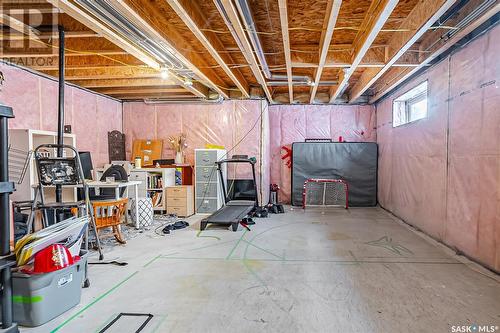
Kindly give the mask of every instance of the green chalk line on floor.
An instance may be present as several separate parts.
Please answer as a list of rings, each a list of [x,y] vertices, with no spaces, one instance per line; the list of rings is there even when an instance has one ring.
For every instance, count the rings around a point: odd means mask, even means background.
[[[155,261],[160,257],[163,255],[160,254],[158,255],[157,256],[153,258],[149,261],[143,265],[143,268],[146,268],[147,267]]]
[[[79,311],[67,319],[53,330],[50,332],[53,333],[59,331],[59,330],[91,307],[107,296],[126,282],[134,276],[140,272],[136,271],[125,278],[125,279],[118,283],[107,291],[99,296],[93,301],[87,305]]]
[[[246,234],[247,232],[247,230],[244,230],[243,234],[241,236],[238,240],[237,242],[226,257],[226,260],[230,259],[231,256],[242,240]]]

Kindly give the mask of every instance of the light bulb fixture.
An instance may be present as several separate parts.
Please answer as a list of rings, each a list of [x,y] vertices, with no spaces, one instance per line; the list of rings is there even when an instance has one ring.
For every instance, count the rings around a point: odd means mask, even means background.
[[[163,68],[160,71],[160,75],[161,79],[165,80],[169,78],[170,74],[168,70],[169,69]]]
[[[186,78],[184,81],[184,85],[187,86],[191,86],[193,85],[193,81],[189,78]]]

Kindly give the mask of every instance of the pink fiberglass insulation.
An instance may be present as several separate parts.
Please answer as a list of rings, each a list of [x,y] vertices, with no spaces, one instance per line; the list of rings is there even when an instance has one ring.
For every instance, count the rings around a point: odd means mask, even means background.
[[[202,105],[189,105],[130,103],[124,103],[124,131],[126,135],[126,148],[128,156],[130,156],[133,140],[138,139],[162,139],[164,147],[163,152],[163,158],[174,158],[175,154],[168,142],[168,137],[177,136],[181,133],[186,134],[188,146],[185,153],[186,162],[194,165],[194,149],[203,149],[208,144],[220,145],[227,148],[229,157],[235,154],[243,154],[256,157],[257,161],[256,167],[258,188],[262,196],[261,200],[267,203],[269,183],[269,169],[267,165],[269,158],[267,154],[268,138],[266,132],[268,119],[266,102],[250,100],[248,101],[226,101],[220,104]],[[228,178],[234,177],[242,179],[251,177],[250,167],[240,165],[228,169]]]
[[[331,139],[336,142],[341,135],[345,141],[355,142],[372,142],[376,141],[375,120],[375,108],[371,106],[317,105],[277,105],[269,107],[270,131],[270,181],[279,185],[281,189],[279,195],[280,202],[290,202],[291,178],[291,171],[280,157],[286,153],[282,146],[290,147],[295,142],[303,142],[306,138],[313,139]]]
[[[497,59],[500,48],[500,27],[496,27],[403,86],[377,105],[377,141],[379,145],[379,201],[381,205],[414,226],[495,270],[500,271],[500,87],[500,64]],[[428,80],[428,118],[394,128],[392,126],[392,100],[424,80]]]
[[[1,63],[0,68],[4,75],[5,81],[0,92],[0,103],[13,107],[15,118],[9,121],[9,128],[24,129],[32,129],[52,131],[57,131],[58,95],[58,82],[32,73],[17,67]],[[121,114],[122,106],[121,102],[69,85],[65,85],[65,124],[72,125],[73,132],[76,136],[77,149],[91,152],[94,166],[98,167],[108,162],[108,156],[107,131],[114,130],[121,130]]]

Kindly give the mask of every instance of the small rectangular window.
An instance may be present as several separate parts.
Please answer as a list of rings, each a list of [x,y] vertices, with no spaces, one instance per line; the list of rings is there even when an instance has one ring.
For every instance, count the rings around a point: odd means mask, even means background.
[[[427,117],[427,80],[397,98],[393,102],[393,127],[399,126],[422,119]]]

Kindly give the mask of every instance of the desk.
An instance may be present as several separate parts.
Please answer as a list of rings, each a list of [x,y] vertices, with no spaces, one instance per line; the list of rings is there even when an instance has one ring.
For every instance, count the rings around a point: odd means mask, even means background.
[[[120,188],[127,187],[127,198],[128,196],[128,187],[133,186],[135,187],[135,194],[134,199],[135,203],[135,221],[136,221],[135,225],[136,229],[139,229],[139,221],[138,198],[138,185],[143,183],[140,181],[113,182],[96,181],[86,181],[86,185],[90,188],[115,188],[115,199],[118,200],[120,199]],[[64,185],[63,188],[83,188],[83,184],[78,184],[76,185]],[[45,188],[55,187],[52,185],[48,186],[42,186]],[[38,184],[31,185],[35,188],[38,188]]]
[[[120,199],[120,188],[127,187],[127,193],[128,191],[128,187],[133,186],[135,187],[135,194],[134,198],[135,210],[135,221],[136,221],[135,225],[136,229],[139,229],[139,220],[138,197],[138,187],[142,182],[138,181],[116,182],[92,181],[86,181],[86,185],[90,188],[115,188],[115,199],[118,200]],[[81,184],[76,187],[84,187]]]

